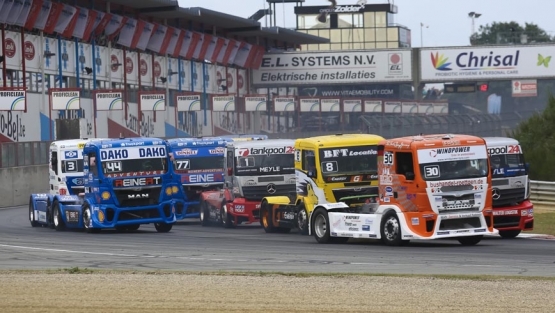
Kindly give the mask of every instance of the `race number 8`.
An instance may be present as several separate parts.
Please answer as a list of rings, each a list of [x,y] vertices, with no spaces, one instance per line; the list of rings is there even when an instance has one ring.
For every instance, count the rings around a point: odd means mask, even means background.
[[[322,169],[324,173],[328,173],[337,172],[338,170],[338,166],[336,161],[330,161],[328,162],[322,162]]]
[[[435,165],[433,166],[426,166],[424,167],[425,175],[426,178],[435,178],[440,176],[440,173],[439,166]]]
[[[384,159],[383,163],[386,165],[393,165],[393,153],[391,152],[386,152],[384,155]]]

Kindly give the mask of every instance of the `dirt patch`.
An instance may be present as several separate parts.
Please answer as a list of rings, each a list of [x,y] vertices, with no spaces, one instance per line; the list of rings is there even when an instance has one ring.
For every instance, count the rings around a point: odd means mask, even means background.
[[[472,280],[402,277],[359,276],[319,277],[215,275],[122,273],[111,274],[103,273],[82,274],[37,273],[0,273],[0,312],[209,312],[399,312],[553,312],[555,297],[545,297],[550,294],[555,294],[555,282],[547,280]]]

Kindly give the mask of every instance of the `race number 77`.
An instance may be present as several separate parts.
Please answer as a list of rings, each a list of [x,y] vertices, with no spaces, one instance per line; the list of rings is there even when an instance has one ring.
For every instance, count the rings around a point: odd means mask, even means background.
[[[190,167],[190,161],[188,160],[176,160],[176,166],[177,170],[182,170],[189,169]]]

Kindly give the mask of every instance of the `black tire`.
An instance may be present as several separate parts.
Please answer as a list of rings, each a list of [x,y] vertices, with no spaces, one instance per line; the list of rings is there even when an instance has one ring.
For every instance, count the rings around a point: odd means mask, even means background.
[[[517,237],[521,232],[521,230],[500,230],[499,233],[500,236],[505,239],[512,239]]]
[[[381,223],[381,230],[380,230],[382,242],[389,246],[400,246],[408,243],[408,241],[404,242],[402,239],[402,235],[401,226],[398,218],[396,213],[393,210],[386,212],[382,218]]]
[[[274,233],[278,231],[278,228],[273,225],[273,215],[272,210],[266,200],[265,200],[261,203],[260,212],[260,223],[264,229],[266,233]]]
[[[66,226],[62,216],[58,201],[54,200],[52,208],[53,216],[53,221],[54,227],[56,231],[62,231],[66,229]]]
[[[297,214],[297,226],[299,230],[299,234],[304,235],[308,235],[309,231],[308,230],[309,227],[308,214],[305,207],[303,203],[302,202],[298,205],[300,206],[299,210]]]
[[[167,223],[154,223],[155,229],[160,233],[166,233],[170,231],[171,231],[172,227],[173,227],[173,223],[169,224]]]
[[[475,236],[461,237],[457,238],[461,245],[466,246],[472,246],[477,244],[483,239],[483,235],[478,235],[480,236]]]
[[[220,220],[224,228],[233,228],[235,227],[234,220],[230,214],[228,214],[224,207],[225,207],[226,203],[224,202],[223,202],[220,209]]]
[[[87,233],[98,233],[102,230],[98,228],[91,228],[88,222],[92,218],[93,214],[91,209],[89,205],[86,203],[82,205],[82,221],[84,228]]]
[[[34,207],[32,201],[32,196],[29,201],[29,217],[30,223],[32,227],[40,227],[41,225],[41,224],[37,222],[35,216],[34,211]]]
[[[323,209],[318,209],[314,213],[313,212],[314,216],[312,224],[313,233],[315,238],[318,243],[332,243],[334,240],[334,238],[330,236],[330,233],[329,224],[330,226],[328,212]]]
[[[203,200],[201,200],[200,205],[200,212],[199,210],[200,217],[200,221],[202,226],[209,226],[210,222],[210,213],[207,202]]]
[[[47,223],[47,227],[51,229],[54,229],[53,214],[52,204],[50,201],[50,199],[47,200],[46,215]]]

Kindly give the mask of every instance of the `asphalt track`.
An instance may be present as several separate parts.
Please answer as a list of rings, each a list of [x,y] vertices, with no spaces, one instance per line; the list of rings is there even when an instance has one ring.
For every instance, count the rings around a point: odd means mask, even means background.
[[[131,233],[118,233],[108,230],[95,235],[77,231],[58,232],[48,228],[32,228],[29,223],[27,207],[0,209],[0,269],[38,269],[71,268],[159,270],[212,271],[342,272],[356,273],[451,274],[545,276],[555,277],[555,241],[547,240],[487,238],[476,246],[468,247],[461,246],[457,241],[414,241],[406,247],[387,247],[374,240],[359,240],[353,243],[326,245],[316,243],[313,237],[302,236],[295,232],[288,234],[266,234],[259,225],[242,225],[234,229],[226,229],[218,227],[203,227],[197,222],[181,222],[174,226],[170,233],[157,233],[152,225],[143,225],[138,231]]]

